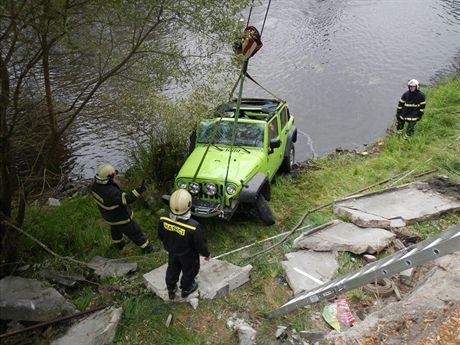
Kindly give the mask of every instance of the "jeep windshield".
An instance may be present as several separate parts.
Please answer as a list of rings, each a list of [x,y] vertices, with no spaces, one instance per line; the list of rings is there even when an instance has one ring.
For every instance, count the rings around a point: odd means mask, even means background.
[[[211,144],[218,144],[231,145],[234,121],[212,121],[208,122],[203,122],[199,125],[197,142],[207,144],[211,142]],[[237,131],[234,145],[239,146],[249,146],[262,148],[264,144],[264,125],[259,123],[253,123],[237,122]]]

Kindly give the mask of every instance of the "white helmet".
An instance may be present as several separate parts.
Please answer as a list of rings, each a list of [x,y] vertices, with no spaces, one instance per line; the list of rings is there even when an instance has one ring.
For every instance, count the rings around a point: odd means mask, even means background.
[[[410,81],[409,79],[408,86],[408,87],[412,86],[416,86],[417,91],[419,88],[419,81],[415,79],[411,79]]]
[[[183,215],[188,212],[191,208],[192,204],[192,197],[190,193],[186,190],[184,189],[177,189],[171,196],[169,202],[170,209],[173,214],[178,215],[178,216]]]
[[[113,178],[117,173],[117,171],[111,164],[105,163],[101,165],[97,168],[97,169],[95,178],[101,183],[107,183],[109,179]]]

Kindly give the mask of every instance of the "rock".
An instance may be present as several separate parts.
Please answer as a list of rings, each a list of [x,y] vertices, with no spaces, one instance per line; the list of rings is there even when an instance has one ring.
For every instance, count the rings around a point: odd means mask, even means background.
[[[374,255],[366,254],[364,255],[363,256],[364,260],[368,263],[375,262],[377,259]]]
[[[249,276],[252,266],[248,265],[244,267],[240,267],[224,261],[213,259],[206,261],[201,257],[201,266],[199,274],[196,279],[199,286],[196,294],[189,295],[193,298],[198,296],[205,299],[212,299],[221,297],[240,286],[249,281]],[[153,292],[165,301],[169,301],[168,294],[164,277],[166,273],[167,264],[165,264],[143,275],[144,281],[148,289],[152,290]],[[176,298],[174,301],[182,302],[184,299],[180,297],[180,294],[176,294]]]
[[[296,252],[288,253],[285,256],[287,260],[281,262],[282,265],[286,272],[286,275],[289,285],[295,294],[312,289],[332,279],[339,267],[337,262],[335,253],[327,252],[318,252],[301,250]]]
[[[196,310],[199,304],[199,300],[196,296],[195,298],[191,298],[189,301],[189,302],[193,308],[195,310]]]
[[[257,332],[243,319],[236,319],[232,318],[227,322],[227,326],[237,331],[239,339],[239,344],[242,345],[251,345],[256,344],[256,336]]]
[[[386,230],[377,228],[362,228],[350,223],[335,220],[328,226],[316,232],[310,234],[306,233],[294,240],[293,248],[300,249],[311,249],[315,251],[348,251],[357,254],[369,253],[372,254],[381,251],[390,244],[396,235]]]
[[[172,314],[169,314],[165,323],[165,325],[168,329],[172,320]]]
[[[122,308],[108,308],[92,314],[71,327],[65,334],[65,335],[51,342],[51,345],[102,345],[109,344],[113,342],[122,313]]]
[[[61,202],[58,199],[54,198],[48,198],[47,205],[53,207],[57,207],[61,206]]]
[[[56,318],[73,314],[77,312],[76,306],[66,301],[64,297],[55,289],[38,280],[25,278],[14,276],[9,276],[0,280],[0,318],[10,320],[35,321],[49,321]]]
[[[128,262],[123,260],[115,260],[109,259],[99,256],[94,256],[91,260],[87,265],[89,268],[94,269],[95,273],[102,278],[107,277],[113,277],[122,276],[128,274],[129,272],[133,272],[137,270],[137,263]]]
[[[287,332],[286,334],[287,327],[283,326],[278,326],[276,331],[275,334],[275,338],[278,339],[287,338]]]
[[[460,210],[460,201],[456,198],[451,197],[452,193],[442,193],[439,191],[450,190],[460,190],[459,183],[452,186],[446,187],[442,190],[429,183],[423,182],[417,182],[362,195],[358,195],[334,202],[333,209],[336,214],[346,215],[351,218],[352,222],[359,226],[366,227],[375,227],[388,229],[397,228],[420,221],[432,219],[446,212],[456,212]],[[444,182],[444,187],[448,184]]]
[[[312,343],[320,342],[328,333],[327,331],[320,329],[312,329],[310,330],[305,330],[300,332],[300,337],[308,342],[314,344]]]

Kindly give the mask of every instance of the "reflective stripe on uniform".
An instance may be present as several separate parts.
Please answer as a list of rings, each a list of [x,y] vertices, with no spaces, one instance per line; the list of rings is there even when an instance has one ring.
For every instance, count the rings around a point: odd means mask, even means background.
[[[95,202],[102,208],[106,210],[113,210],[119,207],[119,205],[107,206],[106,206],[99,201],[100,200],[95,199]]]
[[[123,205],[127,205],[126,194],[127,193],[123,192],[121,198],[122,196],[122,203]]]
[[[413,118],[406,117],[402,117],[403,120],[408,121],[417,121],[421,119],[419,117]]]
[[[406,102],[403,100],[401,98],[399,102],[404,103]]]
[[[405,107],[412,108],[417,108],[421,106],[418,104],[405,104]]]
[[[401,109],[403,108],[398,106],[397,109]]]
[[[173,220],[167,217],[161,217],[160,220],[166,221],[180,226],[185,227],[191,230],[196,230],[196,227],[183,223],[176,221]]]
[[[426,101],[424,101],[419,104],[421,105],[426,105]]]
[[[133,189],[132,192],[137,198],[140,198],[141,195],[139,193],[136,189]]]
[[[146,248],[148,246],[149,242],[149,240],[146,240],[146,242],[140,246],[142,249]]]
[[[117,240],[113,240],[111,241],[115,244],[119,243],[123,241],[123,236],[121,239]]]
[[[121,225],[130,223],[132,218],[133,218],[134,213],[132,211],[131,214],[129,218],[128,219],[115,222],[112,222],[105,220],[108,224],[113,225]]]

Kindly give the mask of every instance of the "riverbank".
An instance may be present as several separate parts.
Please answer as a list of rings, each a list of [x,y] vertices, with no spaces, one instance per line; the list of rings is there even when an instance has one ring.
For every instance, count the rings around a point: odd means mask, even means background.
[[[145,289],[142,279],[143,274],[165,263],[168,258],[164,250],[142,257],[138,248],[130,244],[120,253],[112,249],[108,227],[101,219],[90,196],[76,196],[66,200],[57,208],[44,207],[28,209],[24,229],[59,254],[87,262],[96,255],[114,258],[125,257],[138,263],[138,272],[129,278],[106,279],[99,281],[100,287],[83,283],[76,289],[64,291],[68,297],[81,311],[102,304],[117,304],[123,307],[123,317],[115,339],[117,344],[238,344],[238,339],[234,331],[228,329],[226,323],[234,314],[247,320],[258,332],[257,341],[264,344],[274,341],[274,334],[278,325],[283,324],[299,331],[314,328],[328,328],[319,315],[324,303],[289,314],[281,319],[266,320],[265,313],[277,308],[291,297],[291,292],[285,281],[281,264],[283,254],[291,250],[291,243],[295,236],[281,246],[253,259],[247,257],[273,243],[268,242],[225,257],[227,261],[240,266],[250,263],[253,267],[250,282],[223,298],[212,300],[202,300],[196,311],[187,304],[165,303]],[[213,257],[218,255],[291,229],[308,210],[323,205],[390,178],[389,182],[370,189],[374,190],[413,181],[416,174],[434,170],[437,175],[445,175],[455,181],[460,181],[460,78],[456,77],[427,90],[427,106],[423,120],[417,124],[414,137],[408,139],[392,134],[365,150],[358,152],[342,151],[301,165],[294,174],[277,177],[273,184],[271,204],[277,220],[276,226],[266,227],[258,220],[239,215],[228,223],[208,219],[202,223]],[[29,269],[21,273],[31,277],[38,277],[38,272],[42,267],[85,273],[89,280],[96,280],[84,268],[56,258],[41,250],[35,242],[23,238],[20,244],[21,260],[16,266],[30,265]],[[410,231],[417,232],[424,239],[460,221],[459,214],[446,214],[438,220],[418,223],[408,227]],[[155,231],[160,211],[138,202],[133,210],[145,233],[159,246]],[[338,218],[326,207],[306,217],[303,225],[313,227]],[[339,255],[340,275],[364,265],[361,257],[344,253]],[[357,288],[345,295],[353,309],[372,301],[373,297]],[[173,321],[169,329],[163,326],[169,314],[173,314]],[[35,334],[33,338],[36,342],[50,335],[51,331],[44,334]],[[404,178],[391,178],[398,175]]]

